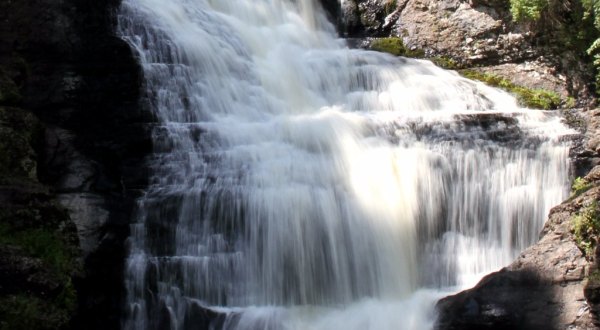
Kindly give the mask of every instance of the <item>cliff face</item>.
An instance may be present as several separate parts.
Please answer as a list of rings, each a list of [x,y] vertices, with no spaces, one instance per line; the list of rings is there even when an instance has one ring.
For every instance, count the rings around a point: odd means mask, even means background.
[[[124,241],[128,234],[128,224],[136,193],[145,186],[142,159],[151,147],[145,124],[151,120],[138,105],[140,82],[140,70],[127,45],[114,35],[115,14],[119,1],[66,0],[0,1],[0,151],[0,202],[3,206],[0,223],[0,249],[10,252],[0,259],[1,279],[0,298],[50,310],[37,326],[33,326],[20,317],[0,328],[58,328],[57,323],[44,324],[43,320],[61,317],[60,328],[65,327],[69,320],[68,311],[78,310],[72,327],[91,329],[119,329],[123,290],[122,270],[125,255]],[[70,264],[57,270],[36,250],[26,241],[31,233],[48,236],[66,252],[60,252]],[[69,306],[56,300],[65,285],[69,285]],[[37,279],[56,271],[58,278],[55,283],[36,283]],[[54,313],[47,303],[61,310]],[[10,236],[24,238],[17,242]],[[18,279],[19,285],[9,285]]]

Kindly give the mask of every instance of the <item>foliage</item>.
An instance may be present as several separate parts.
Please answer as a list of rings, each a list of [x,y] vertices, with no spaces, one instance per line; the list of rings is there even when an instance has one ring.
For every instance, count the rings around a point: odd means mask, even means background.
[[[421,50],[412,50],[406,47],[403,42],[401,38],[395,37],[389,37],[385,38],[380,38],[373,40],[369,48],[376,51],[385,52],[397,56],[402,56],[416,58],[421,58],[424,56],[424,52]]]
[[[514,94],[521,105],[529,108],[549,110],[558,108],[561,103],[561,99],[559,95],[551,91],[539,89],[531,89],[517,85],[503,78],[496,75],[472,70],[461,70],[460,73],[467,78],[475,80],[481,81],[491,86],[501,88],[509,92]]]
[[[544,27],[542,37],[549,38],[549,41],[560,47],[566,47],[578,53],[586,53],[593,58],[593,64],[596,69],[596,90],[598,94],[600,87],[600,0],[571,0],[567,1],[559,0],[510,0],[510,10],[515,22],[530,22]]]
[[[572,229],[577,246],[589,257],[593,256],[593,252],[600,234],[600,218],[598,212],[598,206],[596,201],[593,201],[592,203],[584,208],[576,215],[572,219]]]
[[[510,0],[510,10],[514,20],[519,21],[530,20],[535,21],[540,19],[542,11],[546,8],[548,4],[548,0]]]
[[[577,103],[576,99],[573,97],[569,96],[565,101],[565,108],[572,108],[576,107]]]
[[[66,237],[58,231],[46,228],[24,229],[16,229],[5,223],[0,223],[0,245],[12,246],[17,248],[29,257],[37,258],[43,262],[44,268],[48,270],[46,274],[48,281],[54,282],[59,285],[59,290],[54,292],[49,296],[43,295],[38,297],[35,293],[26,292],[10,295],[0,295],[0,330],[37,329],[65,329],[76,307],[76,293],[71,278],[78,268],[74,248],[68,245]]]
[[[50,230],[41,228],[22,230],[14,230],[5,224],[0,223],[0,244],[20,247],[26,253],[30,256],[41,259],[57,273],[68,277],[73,267],[73,254],[69,247],[66,246],[64,238],[60,234]]]
[[[458,69],[461,66],[453,59],[448,57],[440,56],[436,56],[428,59],[438,66],[445,69],[452,70]]]
[[[411,50],[405,46],[401,38],[397,37],[389,37],[385,38],[379,38],[372,41],[370,48],[372,50],[388,53],[397,56],[401,56],[413,58],[425,58],[425,52],[420,49]],[[458,69],[461,65],[453,59],[445,56],[436,56],[427,58],[438,66],[445,69],[452,70]]]
[[[593,185],[583,178],[579,177],[577,177],[573,182],[571,190],[571,197],[577,196],[584,192],[588,190],[592,187],[592,186]]]

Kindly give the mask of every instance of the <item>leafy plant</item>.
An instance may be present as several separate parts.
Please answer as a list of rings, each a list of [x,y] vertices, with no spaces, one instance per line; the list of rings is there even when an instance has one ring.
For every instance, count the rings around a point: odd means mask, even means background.
[[[572,229],[577,246],[584,252],[586,256],[591,257],[596,246],[598,238],[600,235],[600,218],[598,212],[598,206],[596,201],[594,201],[585,207],[576,215],[572,219]]]
[[[514,21],[534,23],[545,28],[541,37],[560,46],[569,48],[578,53],[586,53],[592,57],[592,62],[595,68],[596,93],[600,92],[600,0],[572,0],[568,1],[558,0],[510,0],[510,10]]]
[[[517,21],[522,21],[527,20],[536,21],[540,19],[542,12],[548,5],[548,0],[510,0],[510,10],[514,20]]]
[[[577,177],[573,182],[571,189],[571,197],[577,196],[584,192],[588,190],[592,187],[592,186],[593,185],[583,178],[579,177]]]
[[[593,23],[593,25],[597,31],[600,31],[600,0],[582,0],[583,6],[585,10],[583,19],[590,19]],[[587,51],[588,55],[593,56],[593,63],[596,68],[596,85],[597,93],[600,88],[600,38],[596,38],[588,48]]]

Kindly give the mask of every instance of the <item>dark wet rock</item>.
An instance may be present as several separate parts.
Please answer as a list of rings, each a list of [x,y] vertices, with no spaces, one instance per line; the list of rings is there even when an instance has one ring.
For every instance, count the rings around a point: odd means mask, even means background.
[[[186,311],[183,328],[188,329],[220,329],[225,321],[227,314],[210,309],[203,306],[199,303],[195,301],[189,301],[188,304],[189,305]]]
[[[35,150],[42,137],[39,120],[30,112],[14,107],[0,107],[0,329],[62,329],[67,327],[74,310],[75,293],[70,280],[78,274],[80,265],[78,261],[78,241],[74,226],[66,212],[51,193],[49,188],[41,184],[37,179],[37,155]]]
[[[589,265],[581,250],[576,246],[571,233],[572,224],[570,220],[586,201],[600,197],[600,187],[589,191],[579,197],[554,208],[544,229],[540,242],[524,251],[514,263],[500,271],[487,276],[474,288],[440,300],[437,305],[439,316],[437,329],[506,329],[510,328],[529,329],[594,329],[593,319],[590,313],[590,307],[584,296],[584,283],[589,271]]]
[[[547,307],[552,298],[552,289],[534,272],[523,271],[513,272],[503,271],[486,276],[475,288],[441,300],[436,307],[444,311],[438,321],[437,329],[555,329],[556,310]]]
[[[10,167],[12,174],[17,168],[26,178],[10,181],[10,187],[0,187],[0,200],[16,209],[17,198],[27,204],[39,197],[59,210],[58,201],[68,210],[62,214],[73,219],[73,233],[79,233],[80,248],[83,252],[83,271],[73,279],[79,298],[79,311],[72,327],[91,329],[115,329],[120,327],[123,291],[123,268],[125,257],[125,241],[135,198],[146,183],[143,159],[151,147],[146,123],[153,120],[138,103],[141,75],[139,67],[127,44],[115,35],[116,11],[120,1],[62,0],[0,1],[0,88],[17,90],[19,98],[0,99],[0,104],[18,104],[37,117],[39,142],[29,147],[19,142],[5,146],[0,137],[0,149],[7,149],[11,164],[0,160],[0,170]],[[9,221],[37,225],[47,220],[51,207],[12,212]],[[0,136],[14,136],[21,124],[17,121],[6,122],[5,110],[0,112]],[[26,159],[25,163],[15,163],[14,159]]]

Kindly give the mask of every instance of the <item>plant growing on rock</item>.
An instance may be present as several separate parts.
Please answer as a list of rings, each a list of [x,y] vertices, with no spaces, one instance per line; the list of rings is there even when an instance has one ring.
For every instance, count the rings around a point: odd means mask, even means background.
[[[415,58],[421,58],[424,56],[424,52],[421,50],[412,50],[406,47],[403,42],[401,38],[395,37],[388,37],[386,38],[379,38],[372,41],[370,45],[370,49],[376,51],[385,52],[397,56],[403,56]]]
[[[592,187],[592,184],[587,181],[586,179],[579,177],[577,177],[573,182],[571,189],[571,197],[575,197],[588,190]]]
[[[513,17],[516,21],[529,20],[536,20],[540,19],[542,11],[546,8],[548,4],[548,0],[510,0],[510,10]]]
[[[508,80],[496,75],[472,70],[462,70],[458,72],[467,78],[484,82],[488,85],[495,87],[501,88],[515,95],[520,104],[523,106],[536,109],[545,109],[543,110],[557,109],[561,103],[561,99],[559,95],[554,92],[540,89],[531,89],[514,84]]]
[[[598,239],[600,236],[600,218],[598,212],[598,205],[596,201],[594,201],[585,207],[572,218],[572,229],[577,246],[581,249],[588,258],[593,256],[593,252],[597,244]]]
[[[593,57],[593,64],[596,70],[596,92],[600,92],[600,0],[572,0],[568,1],[556,0],[510,0],[510,10],[514,21],[534,23],[545,27],[544,34],[551,41],[563,47],[568,47],[579,53],[586,53]]]

